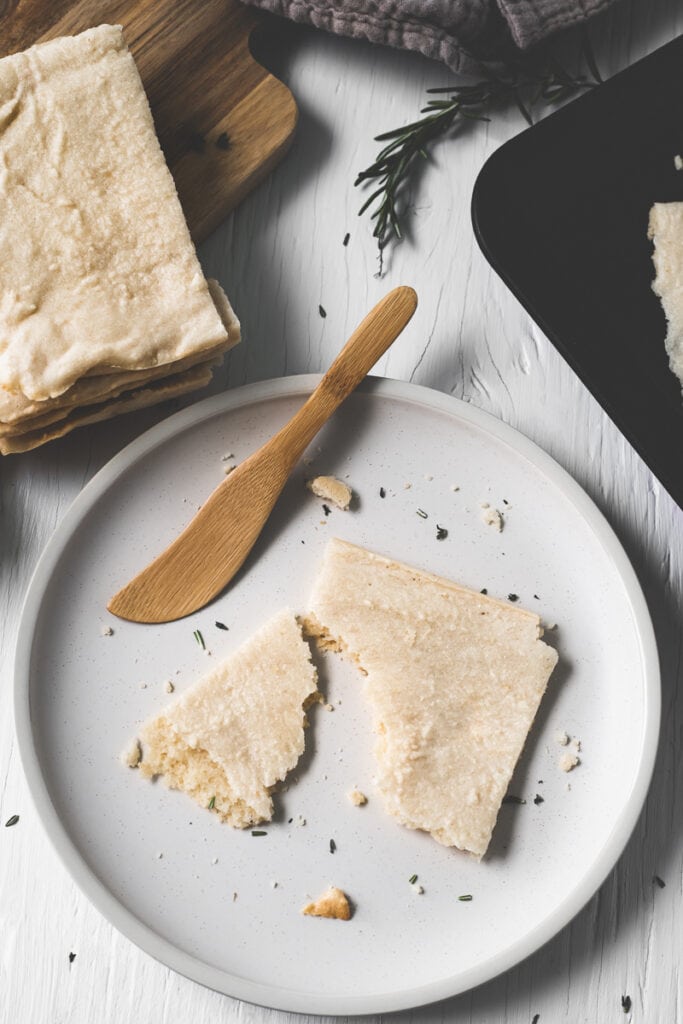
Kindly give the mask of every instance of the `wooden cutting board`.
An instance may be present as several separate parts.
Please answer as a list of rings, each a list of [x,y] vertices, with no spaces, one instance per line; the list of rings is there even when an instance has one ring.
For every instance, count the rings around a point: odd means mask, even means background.
[[[297,109],[289,90],[254,60],[249,49],[250,34],[264,18],[235,0],[13,0],[0,0],[0,56],[19,51],[41,40],[75,33],[102,23],[121,24],[143,80],[156,125],[157,132],[175,181],[194,240],[200,241],[216,228],[236,204],[267,175],[290,145],[297,119]]]

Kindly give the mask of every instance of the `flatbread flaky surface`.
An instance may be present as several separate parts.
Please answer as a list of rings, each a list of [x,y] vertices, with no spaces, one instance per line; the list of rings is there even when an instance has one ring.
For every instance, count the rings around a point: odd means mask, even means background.
[[[273,810],[271,790],[295,766],[304,749],[304,707],[317,689],[317,673],[310,659],[310,650],[292,613],[285,610],[277,614],[228,658],[168,706],[158,717],[147,723],[140,733],[143,755],[139,768],[144,777],[161,774],[171,788],[182,789],[234,827],[242,828],[271,818]]]
[[[227,333],[200,267],[171,177],[158,143],[142,84],[119,27],[104,25],[75,36],[50,41],[0,60],[0,387],[36,402],[60,396],[87,374],[151,368],[215,349],[227,340]]]
[[[558,654],[542,642],[539,616],[459,586],[337,539],[329,542],[310,602],[312,627],[337,640],[367,674],[365,693],[372,706],[376,733],[377,783],[386,809],[405,826],[430,832],[437,841],[482,856],[487,849],[499,809]]]

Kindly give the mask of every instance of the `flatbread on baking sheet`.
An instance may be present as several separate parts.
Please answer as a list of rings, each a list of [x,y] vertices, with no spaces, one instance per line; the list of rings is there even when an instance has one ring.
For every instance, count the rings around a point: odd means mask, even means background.
[[[210,360],[181,373],[170,376],[137,390],[125,393],[117,398],[94,406],[72,409],[65,418],[50,426],[16,435],[0,435],[0,454],[5,455],[26,452],[65,435],[76,428],[108,419],[118,415],[138,410],[184,394],[204,386],[210,382],[216,361]]]
[[[119,26],[103,25],[77,35],[44,42],[0,61],[0,387],[35,401],[59,397],[84,376],[100,371],[148,369],[211,351],[227,341],[227,333],[198,262],[172,178],[159,145],[142,83]]]

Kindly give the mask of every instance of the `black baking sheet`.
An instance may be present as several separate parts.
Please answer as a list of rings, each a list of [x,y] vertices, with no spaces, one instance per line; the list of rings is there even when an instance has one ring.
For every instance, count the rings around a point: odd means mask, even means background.
[[[509,141],[493,154],[481,170],[473,192],[472,213],[476,236],[487,259],[609,414],[678,504],[683,508],[683,401],[678,381],[669,368],[664,343],[666,325],[659,301],[650,287],[654,274],[647,232],[649,209],[654,202],[683,200],[683,172],[675,169],[674,156],[683,153],[683,35]]]

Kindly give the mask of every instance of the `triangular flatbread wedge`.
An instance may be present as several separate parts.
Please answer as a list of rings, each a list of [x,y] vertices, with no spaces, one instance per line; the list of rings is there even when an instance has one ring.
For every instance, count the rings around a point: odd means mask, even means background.
[[[316,697],[317,673],[310,659],[310,650],[292,613],[285,610],[274,617],[234,653],[176,699],[160,715],[145,725],[139,735],[143,755],[138,767],[144,777],[161,775],[171,788],[183,790],[230,825],[241,829],[271,819],[273,811],[272,788],[295,766],[304,749],[305,707]]]

